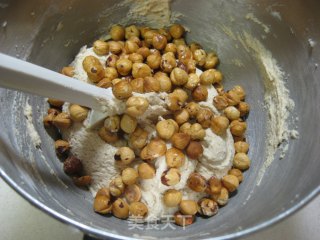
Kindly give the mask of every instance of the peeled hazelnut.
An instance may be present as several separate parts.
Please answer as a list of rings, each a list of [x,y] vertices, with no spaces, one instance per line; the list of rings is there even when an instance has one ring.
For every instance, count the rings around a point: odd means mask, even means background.
[[[184,165],[185,160],[185,156],[183,152],[180,150],[176,148],[172,148],[168,149],[165,155],[166,159],[167,166],[171,168],[173,167],[178,168]]]
[[[50,98],[47,100],[48,102],[51,106],[59,108],[63,106],[62,105],[65,103],[63,101],[56,99]]]
[[[247,124],[244,122],[237,120],[235,120],[230,123],[230,130],[232,134],[232,135],[240,137],[241,136],[244,134],[247,128]]]
[[[92,182],[92,177],[88,175],[84,175],[86,176],[77,177],[73,178],[73,181],[76,186],[81,187],[88,187]]]
[[[187,132],[190,136],[192,140],[203,140],[206,135],[206,132],[205,131],[199,123],[195,123],[193,124],[192,124],[188,132]]]
[[[179,211],[174,214],[175,225],[176,224],[183,227],[193,224],[195,220],[195,216],[193,215],[184,215],[180,212]]]
[[[105,196],[96,196],[94,200],[94,205],[93,207],[95,212],[102,214],[106,214],[111,212],[112,208],[112,204],[110,198],[109,198]]]
[[[88,56],[84,58],[82,65],[87,74],[89,79],[93,82],[99,82],[104,76],[104,71],[103,67],[98,58],[97,58],[93,56]]]
[[[132,62],[128,59],[126,59],[122,58],[124,59],[119,59],[116,63],[116,67],[118,72],[119,72],[120,75],[125,76],[129,74],[130,73],[131,73],[132,66]]]
[[[112,90],[113,94],[117,99],[121,100],[129,98],[132,94],[132,89],[131,84],[124,80],[121,80],[114,85]]]
[[[172,121],[166,120],[161,120],[163,121],[159,121],[156,125],[156,129],[157,133],[162,139],[169,140],[173,135],[176,131],[175,125],[174,125]]]
[[[192,92],[192,96],[194,100],[198,102],[202,101],[206,101],[208,97],[208,91],[206,86],[200,85],[196,87]]]
[[[192,53],[190,49],[184,44],[180,43],[182,44],[176,44],[177,46],[177,53],[179,61],[184,64],[188,65],[188,63],[191,59],[192,61]]]
[[[182,192],[179,191],[174,189],[170,189],[166,191],[163,196],[163,200],[164,204],[168,207],[175,207],[179,205],[182,199]]]
[[[80,122],[86,119],[88,115],[89,110],[87,109],[89,108],[83,107],[82,106],[75,104],[71,104],[69,108],[70,117],[73,121],[78,122]]]
[[[160,50],[164,49],[166,47],[167,43],[167,39],[164,35],[160,34],[155,34],[153,37],[152,41],[152,45],[153,45],[155,49]]]
[[[151,165],[148,163],[141,163],[138,167],[138,173],[140,178],[143,179],[152,179],[155,175],[155,168]]]
[[[134,149],[140,149],[144,147],[146,145],[148,137],[148,132],[144,130],[139,127],[137,127],[133,133],[129,136],[129,146],[133,148]]]
[[[154,70],[159,68],[161,63],[161,56],[158,54],[151,54],[147,57],[147,61],[146,62],[149,67]]]
[[[151,76],[152,72],[151,74],[151,69],[147,64],[141,63],[134,63],[132,67],[132,74],[134,78],[143,78],[149,76]]]
[[[200,82],[200,79],[197,74],[193,73],[190,73],[188,77],[187,83],[183,86],[186,88],[190,90],[192,90],[198,86]]]
[[[137,120],[131,116],[126,114],[124,114],[121,119],[120,124],[121,129],[126,133],[130,134],[134,132],[137,126]]]
[[[173,52],[171,53],[176,54],[177,50],[177,46],[173,43],[168,43],[165,48],[164,52],[166,53],[169,52]]]
[[[121,53],[123,48],[122,44],[118,41],[110,41],[108,42],[109,46],[109,51],[113,54],[117,55]]]
[[[234,145],[236,153],[247,153],[249,150],[249,144],[247,142],[241,141],[239,141],[234,144]]]
[[[167,73],[173,72],[172,71],[177,65],[175,57],[173,53],[169,52],[162,55],[161,60],[160,66],[162,70],[163,71]]]
[[[189,112],[185,109],[183,109],[179,111],[174,113],[174,118],[177,123],[178,124],[180,125],[188,121],[190,116],[189,117]]]
[[[106,196],[107,198],[111,198],[110,192],[109,188],[103,187],[104,188],[100,188],[97,192],[95,197],[102,196]]]
[[[210,85],[214,83],[215,83],[216,79],[215,81],[215,71],[214,69],[210,69],[205,71],[200,75],[200,83],[204,85]]]
[[[128,147],[122,147],[118,149],[114,156],[115,161],[122,161],[120,162],[126,165],[130,164],[135,158],[135,155],[133,150]]]
[[[132,96],[134,97],[130,97],[126,102],[126,108],[127,106],[126,113],[133,117],[137,117],[143,115],[143,114],[147,109],[149,107],[149,103],[147,99],[143,97],[138,97]]]
[[[243,180],[243,175],[241,171],[239,169],[233,168],[234,169],[230,169],[228,172],[228,174],[236,176],[238,179],[240,184]]]
[[[196,117],[200,109],[200,107],[198,103],[193,102],[189,102],[185,107],[185,108],[188,112],[191,118],[192,117]]]
[[[79,174],[82,170],[83,167],[81,162],[80,159],[79,159],[74,156],[70,156],[64,161],[63,166],[64,172],[69,175],[74,175]]]
[[[144,84],[143,82],[144,88],[144,92],[159,92],[160,90],[160,82],[156,79],[153,77],[149,76],[144,78]]]
[[[179,68],[174,68],[171,73],[170,76],[170,78],[173,84],[179,86],[186,84],[188,80],[188,74],[183,70]]]
[[[250,105],[248,103],[244,102],[240,102],[238,105],[238,109],[240,112],[240,116],[243,117],[247,116],[250,110]]]
[[[53,125],[57,127],[58,129],[63,130],[67,129],[71,126],[72,122],[69,115],[67,113],[61,112],[63,113],[60,113],[56,116],[54,117],[52,121]]]
[[[69,77],[73,77],[74,75],[74,67],[70,66],[66,67],[63,67],[61,71],[62,74],[67,76]]]
[[[246,95],[245,91],[241,86],[237,85],[238,86],[234,86],[232,90],[234,92],[238,95],[241,101],[243,101],[245,99]]]
[[[146,59],[150,54],[150,49],[146,47],[142,47],[138,49],[136,53],[140,54],[143,58],[144,59]]]
[[[125,42],[125,50],[127,54],[135,53],[139,48],[138,44],[136,42],[129,40]]]
[[[196,50],[201,49],[202,49],[202,47],[199,43],[193,42],[189,45],[189,47],[193,54]]]
[[[133,63],[142,63],[144,59],[142,55],[137,53],[132,53],[130,54],[128,59]]]
[[[204,192],[206,190],[207,186],[206,180],[203,176],[198,173],[191,173],[187,181],[187,184],[190,189],[196,192]]]
[[[163,172],[161,176],[161,180],[162,184],[166,185],[167,186],[173,186],[179,183],[180,181],[181,175],[179,170],[175,168],[169,168],[169,169]]]
[[[132,80],[131,79],[130,84],[132,88],[132,91],[135,92],[140,93],[144,93],[144,79],[142,78],[136,78]]]
[[[104,127],[109,131],[113,133],[118,132],[120,128],[120,117],[117,115],[113,116],[110,116],[105,119],[104,123]]]
[[[239,184],[239,181],[237,177],[233,175],[226,175],[222,178],[222,182],[224,186],[229,192],[233,192],[234,191],[238,188]]]
[[[233,165],[234,167],[243,171],[246,170],[250,167],[251,162],[247,154],[243,153],[237,153],[234,157],[233,161]]]
[[[165,154],[167,150],[166,143],[162,140],[158,138],[154,139],[152,139],[149,144],[145,147],[143,149],[140,154],[141,159],[144,160],[149,161],[161,156],[165,155]]]
[[[180,133],[176,133],[172,136],[171,141],[173,146],[181,150],[185,149],[188,145],[191,139],[189,135],[187,133],[179,132]]]
[[[220,179],[217,178],[213,176],[208,180],[208,187],[206,192],[209,194],[218,194],[220,193],[222,188],[222,184],[220,180]]]
[[[118,77],[118,73],[116,68],[112,67],[108,67],[106,68],[105,69],[105,78],[107,78],[112,80]]]
[[[175,39],[172,41],[177,47],[182,45],[185,46],[187,45],[185,40],[183,39],[185,38],[178,38],[180,39]]]
[[[239,119],[240,117],[240,112],[237,108],[233,106],[228,106],[230,107],[225,108],[224,113],[225,115],[230,121]]]
[[[208,52],[206,59],[204,67],[206,69],[212,69],[216,67],[219,62],[219,60],[215,53],[213,52],[209,53]]]
[[[122,172],[121,176],[122,178],[123,183],[127,185],[131,185],[135,184],[138,178],[138,172],[133,168],[125,168]]]
[[[228,91],[225,95],[227,99],[228,105],[233,106],[238,105],[240,102],[241,101],[239,95],[234,91]]]
[[[186,215],[195,215],[198,211],[198,206],[197,202],[196,202],[192,200],[182,200],[179,205],[179,208],[181,212],[182,213]]]
[[[66,156],[68,153],[70,149],[70,144],[66,141],[62,140],[59,140],[55,141],[55,150],[58,156]]]
[[[219,96],[215,96],[213,100],[213,103],[215,107],[219,110],[222,110],[226,108],[227,106],[228,108],[228,100],[226,96],[224,95],[217,95]]]
[[[206,56],[207,56],[206,52],[202,49],[195,49],[197,50],[193,51],[193,57],[197,64],[197,65],[201,67],[205,65],[206,61]]]
[[[177,111],[181,109],[184,105],[188,97],[187,93],[183,90],[181,89],[177,89],[173,92],[169,94],[168,93],[168,97],[167,102],[169,110],[173,111]]]
[[[121,177],[119,176],[112,180],[111,181],[109,185],[110,194],[115,197],[119,197],[124,192],[125,186],[123,182]]]
[[[104,127],[103,127],[99,130],[98,134],[102,140],[103,140],[108,143],[113,143],[119,140],[117,133],[115,133],[111,132]]]
[[[141,195],[141,190],[139,186],[135,184],[127,186],[126,187],[124,193],[125,198],[129,204],[130,203],[140,201],[142,194]]]
[[[119,60],[119,56],[115,55],[116,54],[111,54],[107,59],[106,61],[106,65],[107,67],[111,67],[116,68],[116,62]]]
[[[125,35],[125,31],[123,27],[119,25],[113,25],[110,30],[110,34],[112,39],[116,41],[119,41],[124,39]]]
[[[108,88],[112,87],[112,80],[108,78],[104,78],[100,80],[96,85],[97,87],[104,88]]]
[[[172,86],[171,80],[170,79],[167,75],[166,73],[161,72],[157,72],[154,76],[155,79],[159,82],[160,86],[160,92],[171,92]]]
[[[211,128],[212,130],[215,134],[220,135],[224,134],[229,126],[229,122],[228,118],[227,118],[223,116],[217,116],[213,118],[212,117],[211,124]]]
[[[213,116],[213,112],[210,109],[206,108],[200,108],[196,116],[196,119],[199,124],[204,128],[209,128],[211,124],[211,120]]]
[[[109,50],[109,46],[108,43],[100,40],[98,40],[93,43],[93,50],[96,54],[100,55],[104,55],[108,54]]]
[[[131,216],[140,218],[144,218],[146,217],[148,213],[148,209],[146,205],[144,203],[136,201],[137,202],[132,202],[129,207],[129,211]]]
[[[186,152],[187,156],[191,158],[192,159],[198,159],[202,156],[203,152],[204,151],[202,146],[200,142],[195,141],[191,141],[186,150]]]
[[[185,30],[183,26],[179,24],[174,24],[169,28],[169,32],[174,39],[178,39],[182,37],[185,32]]]
[[[140,35],[140,30],[134,25],[132,25],[125,28],[125,37],[126,39],[130,39],[132,37],[139,37]]]
[[[219,212],[218,211],[219,208],[217,203],[211,199],[207,198],[204,198],[200,200],[198,204],[199,204],[199,213],[204,216],[210,217],[215,215]]]
[[[129,207],[128,205],[123,199],[119,198],[112,204],[112,212],[114,216],[121,219],[125,219],[128,218],[129,214]]]
[[[211,195],[212,199],[216,201],[219,205],[219,206],[223,206],[227,204],[228,202],[229,197],[229,193],[228,190],[224,187],[223,186],[220,193]]]

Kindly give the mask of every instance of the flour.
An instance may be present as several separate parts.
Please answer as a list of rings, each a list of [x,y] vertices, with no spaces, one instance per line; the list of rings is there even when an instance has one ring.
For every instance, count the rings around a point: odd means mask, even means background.
[[[32,143],[36,148],[40,147],[41,143],[41,141],[40,137],[33,124],[32,107],[28,104],[30,103],[26,103],[26,104],[24,108],[24,116],[25,116],[27,120],[26,124],[28,133],[31,139]]]

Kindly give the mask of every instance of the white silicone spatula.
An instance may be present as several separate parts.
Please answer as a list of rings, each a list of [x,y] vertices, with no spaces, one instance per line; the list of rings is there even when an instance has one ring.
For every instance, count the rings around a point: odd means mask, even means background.
[[[56,99],[85,106],[104,113],[106,110],[114,107],[114,102],[112,99],[112,91],[109,89],[105,89],[94,86],[63,75],[39,66],[0,53],[0,87],[8,88],[33,94]]]

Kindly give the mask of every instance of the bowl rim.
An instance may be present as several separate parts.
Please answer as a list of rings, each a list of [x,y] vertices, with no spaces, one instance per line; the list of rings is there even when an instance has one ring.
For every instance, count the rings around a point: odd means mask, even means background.
[[[33,196],[23,189],[8,175],[5,172],[1,167],[0,170],[0,177],[15,191],[32,205],[39,209],[46,214],[53,217],[61,222],[72,226],[80,230],[86,234],[92,235],[96,237],[111,237],[115,239],[139,239],[132,237],[127,237],[116,234],[109,232],[96,229],[74,220],[52,209],[33,197]],[[218,240],[233,239],[242,237],[253,233],[271,226],[281,221],[290,216],[296,212],[303,207],[317,196],[320,192],[320,186],[318,186],[306,196],[289,209],[283,211],[276,216],[268,220],[253,226],[249,228],[240,230],[240,231],[222,236],[215,237],[201,238],[204,239],[211,239]]]

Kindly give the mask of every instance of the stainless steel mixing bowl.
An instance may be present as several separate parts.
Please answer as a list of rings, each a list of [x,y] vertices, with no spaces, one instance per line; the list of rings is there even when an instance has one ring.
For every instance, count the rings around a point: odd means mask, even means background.
[[[99,237],[110,237],[122,239],[135,238],[158,238],[197,239],[205,238],[228,239],[244,235],[273,224],[291,214],[312,199],[320,190],[319,131],[318,124],[320,120],[320,74],[316,64],[320,59],[320,2],[316,0],[263,0],[259,1],[249,0],[232,1],[212,0],[189,1],[175,0],[172,4],[172,9],[182,13],[178,20],[189,28],[188,39],[202,43],[206,49],[216,49],[221,59],[221,69],[225,74],[225,85],[243,84],[248,93],[248,101],[252,107],[249,122],[248,138],[251,145],[250,156],[252,160],[252,167],[245,174],[245,180],[227,206],[221,209],[218,215],[209,219],[198,219],[195,224],[183,230],[183,228],[159,230],[154,229],[146,231],[137,229],[129,230],[127,222],[111,217],[104,217],[92,212],[92,198],[90,193],[76,188],[62,170],[62,165],[56,157],[53,148],[53,141],[43,127],[41,121],[47,105],[43,98],[6,90],[0,89],[1,116],[0,127],[0,172],[2,177],[19,193],[32,204],[50,215],[83,231]],[[79,0],[57,1],[49,0],[9,1],[1,0],[0,9],[0,51],[58,71],[61,67],[70,63],[80,47],[92,41],[107,31],[109,24],[119,22],[127,15],[128,6],[114,7],[109,11],[105,11],[119,1],[95,0],[91,1]],[[265,158],[266,112],[262,107],[264,88],[259,66],[255,58],[221,26],[226,26],[234,33],[248,32],[259,39],[272,54],[287,75],[287,86],[296,104],[294,115],[299,117],[297,124],[301,137],[291,143],[287,154],[283,160],[276,159],[267,170],[260,185],[256,185],[257,176]],[[33,107],[33,122],[42,140],[40,148],[35,148],[27,131],[28,125],[23,112],[26,101]],[[251,12],[259,21],[244,17]],[[240,59],[243,65],[235,64],[234,59]],[[270,28],[270,33],[266,31],[265,27]]]

